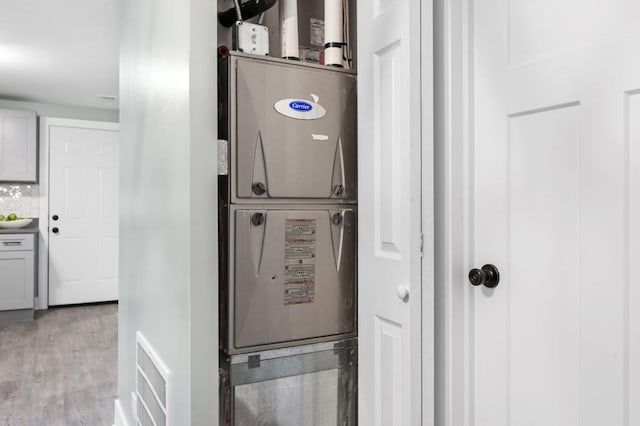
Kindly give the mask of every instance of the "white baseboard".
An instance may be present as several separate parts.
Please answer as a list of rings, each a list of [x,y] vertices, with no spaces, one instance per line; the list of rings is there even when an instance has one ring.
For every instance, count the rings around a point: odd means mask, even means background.
[[[119,400],[117,399],[115,400],[114,409],[114,426],[128,426],[128,423],[125,415]]]

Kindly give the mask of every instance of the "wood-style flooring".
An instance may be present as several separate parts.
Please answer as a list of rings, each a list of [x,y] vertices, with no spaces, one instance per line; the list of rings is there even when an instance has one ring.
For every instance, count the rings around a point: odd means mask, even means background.
[[[0,426],[58,426],[83,425],[100,426],[113,424],[114,404],[117,376],[117,303],[71,307],[54,308],[36,313],[36,321],[7,324],[0,324]]]

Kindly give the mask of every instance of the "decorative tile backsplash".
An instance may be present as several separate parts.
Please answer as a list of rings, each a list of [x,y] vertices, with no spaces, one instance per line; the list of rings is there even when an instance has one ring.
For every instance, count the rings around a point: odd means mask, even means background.
[[[39,211],[39,204],[38,200],[39,192],[38,185],[32,184],[0,184],[0,214],[7,216],[9,213],[15,213],[20,217],[29,217],[34,218],[38,217]]]

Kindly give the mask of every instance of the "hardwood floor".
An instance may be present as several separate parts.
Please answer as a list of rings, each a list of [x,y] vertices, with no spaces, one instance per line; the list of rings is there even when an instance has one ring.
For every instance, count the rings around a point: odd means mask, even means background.
[[[113,424],[113,410],[116,393],[117,369],[117,304],[103,304],[72,307],[55,308],[37,313],[35,321],[0,325],[0,426],[36,426],[41,425],[54,426],[86,425],[97,426]]]

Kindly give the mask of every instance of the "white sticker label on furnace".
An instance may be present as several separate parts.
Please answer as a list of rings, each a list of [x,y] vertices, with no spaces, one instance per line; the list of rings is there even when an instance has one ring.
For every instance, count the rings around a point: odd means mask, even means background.
[[[284,305],[313,303],[315,299],[315,274],[316,252],[316,219],[286,219],[285,228],[285,254],[284,261],[285,265],[284,290]]]
[[[310,21],[310,45],[324,47],[324,21],[319,19],[311,18]]]

